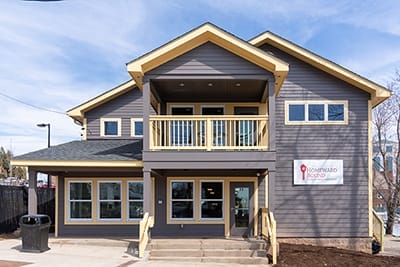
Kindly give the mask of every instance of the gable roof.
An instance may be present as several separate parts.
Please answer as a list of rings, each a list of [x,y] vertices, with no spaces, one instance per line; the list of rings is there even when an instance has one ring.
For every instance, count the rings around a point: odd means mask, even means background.
[[[271,45],[315,67],[330,74],[371,94],[371,101],[373,107],[379,104],[389,97],[391,96],[391,91],[384,87],[349,70],[310,51],[303,48],[271,32],[267,31],[249,40],[249,43],[257,47],[267,44]]]
[[[191,31],[190,31],[162,46],[128,63],[127,64],[127,70],[136,82],[139,88],[142,88],[142,78],[145,73],[161,65],[166,62],[183,54],[207,42],[211,42],[261,67],[274,74],[277,89],[279,89],[288,73],[289,67],[287,63],[269,54],[224,30],[210,23],[206,23]]]
[[[136,85],[135,81],[131,79],[132,80],[130,80],[115,87],[98,96],[95,97],[67,111],[67,115],[78,121],[83,122],[84,114],[87,111],[96,107],[117,97],[135,88],[137,86]]]

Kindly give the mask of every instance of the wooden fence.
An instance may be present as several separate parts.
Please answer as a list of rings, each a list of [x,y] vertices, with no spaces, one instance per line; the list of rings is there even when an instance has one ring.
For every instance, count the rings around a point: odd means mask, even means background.
[[[15,231],[19,226],[19,220],[21,216],[27,214],[28,206],[28,188],[24,186],[8,186],[0,185],[0,233],[9,233]],[[54,224],[55,214],[55,188],[38,188],[38,214],[45,214],[49,215],[52,221],[52,224]],[[52,229],[50,227],[50,232]]]

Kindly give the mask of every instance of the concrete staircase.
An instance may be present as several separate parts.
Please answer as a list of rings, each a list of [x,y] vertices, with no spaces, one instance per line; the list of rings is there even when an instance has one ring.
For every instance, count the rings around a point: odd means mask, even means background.
[[[201,239],[152,239],[149,248],[149,255],[148,260],[153,261],[195,262],[216,263],[226,263],[252,265],[268,265],[268,260],[266,250],[266,244],[264,240],[238,238],[224,239],[208,239],[205,238]]]

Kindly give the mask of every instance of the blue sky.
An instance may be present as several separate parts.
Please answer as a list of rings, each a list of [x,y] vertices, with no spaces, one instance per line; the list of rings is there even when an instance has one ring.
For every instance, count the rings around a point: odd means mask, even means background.
[[[129,79],[125,63],[203,23],[209,21],[243,39],[247,40],[264,31],[269,30],[382,85],[386,85],[394,75],[396,68],[400,68],[400,1],[394,0],[377,1],[271,0],[259,1],[211,0],[199,1],[71,0],[48,2],[1,0],[0,8],[0,92],[36,106],[63,112]],[[37,123],[51,123],[51,141],[53,145],[80,138],[80,129],[68,116],[31,108],[0,95],[0,104],[2,108],[0,115],[0,145],[12,150],[17,155],[47,147],[47,133],[45,129],[36,127]]]

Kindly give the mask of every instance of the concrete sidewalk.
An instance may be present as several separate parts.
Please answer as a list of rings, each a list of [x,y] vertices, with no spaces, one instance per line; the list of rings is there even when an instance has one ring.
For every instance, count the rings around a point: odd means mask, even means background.
[[[384,252],[378,254],[380,255],[389,256],[393,256],[400,257],[400,237],[394,237],[390,235],[386,235],[384,239]]]
[[[231,266],[240,266],[236,264],[195,263],[187,262],[174,262],[150,261],[140,259],[135,256],[136,248],[136,240],[120,239],[76,239],[54,238],[50,237],[49,242],[50,250],[40,253],[33,253],[21,252],[21,239],[0,239],[0,266],[14,267],[21,266],[53,267],[60,266],[110,267],[125,267],[132,266],[136,267],[147,266],[153,267],[158,266],[168,267],[173,266],[182,267]]]

